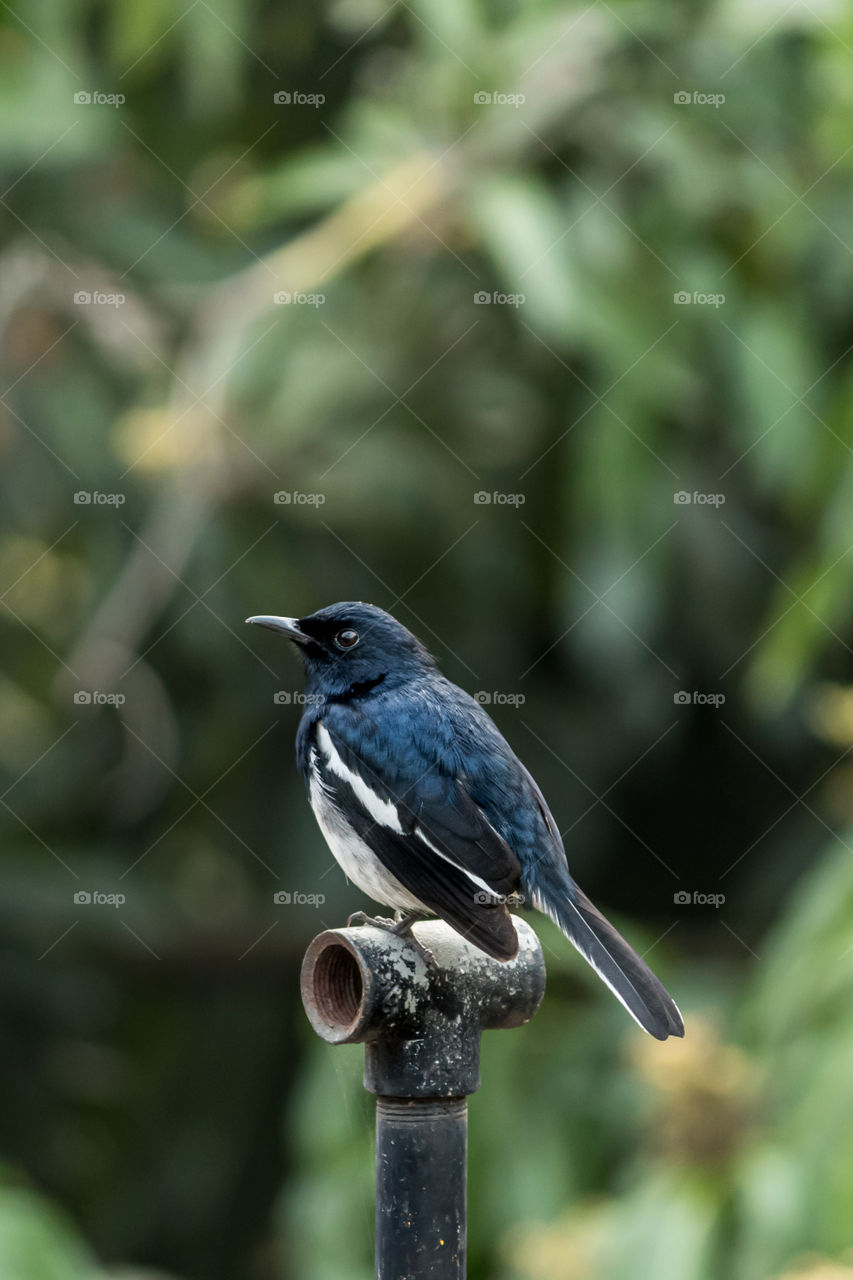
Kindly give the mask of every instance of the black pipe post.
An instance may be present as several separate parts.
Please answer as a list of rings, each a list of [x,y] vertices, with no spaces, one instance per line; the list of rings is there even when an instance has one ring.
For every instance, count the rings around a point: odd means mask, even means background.
[[[323,932],[311,942],[303,963],[301,985],[303,1003],[314,1030],[328,1043],[365,1043],[364,1087],[377,1096],[376,1280],[464,1280],[466,1272],[467,1097],[480,1086],[480,1038],[483,1030],[522,1026],[536,1013],[545,989],[545,969],[541,948],[533,930],[521,918],[513,917],[519,939],[519,954],[510,962],[495,961],[438,920],[417,924],[414,931],[419,944],[433,954],[432,964],[409,941],[370,925]]]

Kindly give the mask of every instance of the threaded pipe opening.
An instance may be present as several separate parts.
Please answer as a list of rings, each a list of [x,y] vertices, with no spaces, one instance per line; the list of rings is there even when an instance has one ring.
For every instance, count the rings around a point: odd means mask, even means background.
[[[359,1013],[364,993],[362,977],[357,959],[345,946],[333,944],[324,948],[317,958],[313,974],[313,997],[318,1014],[329,1027],[347,1028],[355,1021]]]

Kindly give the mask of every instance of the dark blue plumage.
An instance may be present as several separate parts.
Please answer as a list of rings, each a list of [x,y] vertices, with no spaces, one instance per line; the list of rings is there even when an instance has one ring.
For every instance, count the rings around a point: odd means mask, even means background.
[[[402,932],[415,914],[437,914],[490,955],[509,960],[519,944],[505,900],[513,895],[549,914],[646,1031],[660,1039],[683,1034],[681,1015],[662,985],[571,879],[559,831],[537,786],[481,705],[443,676],[426,648],[392,616],[370,604],[339,603],[300,619],[260,616],[248,620],[282,633],[297,644],[304,662],[308,698],[297,736],[297,757],[317,820],[333,853],[351,879],[373,898],[403,913]]]

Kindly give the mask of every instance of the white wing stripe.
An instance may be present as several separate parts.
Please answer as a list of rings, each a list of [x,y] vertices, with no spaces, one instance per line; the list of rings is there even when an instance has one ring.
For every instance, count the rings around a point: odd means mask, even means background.
[[[400,835],[405,834],[396,807],[391,801],[384,800],[372,790],[362,778],[348,767],[337,751],[330,735],[321,721],[317,726],[317,742],[329,770],[349,785],[355,795],[374,821]],[[434,844],[420,826],[415,826],[414,834],[433,852],[466,876],[474,885],[497,900],[498,896],[487,882],[455,861]]]
[[[374,821],[398,834],[403,834],[403,828],[400,822],[396,806],[391,802],[383,799],[372,790],[362,778],[348,767],[337,752],[330,735],[322,723],[317,724],[317,742],[330,770],[350,786],[355,795]]]
[[[415,826],[415,833],[432,851],[459,871],[497,901],[499,896],[492,887],[481,878],[452,859],[433,843],[420,826]]]

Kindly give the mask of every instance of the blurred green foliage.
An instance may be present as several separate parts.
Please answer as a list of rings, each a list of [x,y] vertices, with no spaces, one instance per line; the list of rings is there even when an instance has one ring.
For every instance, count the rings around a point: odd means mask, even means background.
[[[851,570],[853,270],[850,224],[853,15],[840,5],[596,3],[350,0],[282,6],[247,0],[36,0],[1,7],[0,532],[0,766],[4,853],[0,995],[4,1178],[0,1192],[0,1275],[6,1280],[168,1274],[190,1280],[336,1280],[371,1274],[371,1101],[360,1088],[359,1053],[314,1044],[297,1003],[298,962],[311,935],[363,904],[326,855],[291,762],[300,674],[284,647],[241,627],[249,612],[304,613],[336,599],[367,598],[392,610],[434,648],[451,678],[491,696],[494,716],[550,797],[578,880],[639,940],[688,1013],[685,1045],[648,1046],[546,923],[549,997],[529,1029],[487,1039],[483,1092],[471,1105],[471,1276],[521,1280],[770,1280],[783,1274],[849,1280],[851,957]],[[275,902],[275,892],[325,895],[321,907]],[[676,893],[726,895],[723,905],[678,902]],[[74,900],[77,893],[124,896],[117,906]]]

